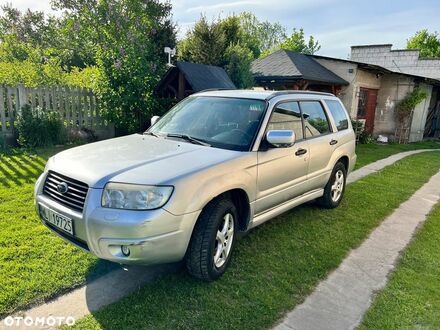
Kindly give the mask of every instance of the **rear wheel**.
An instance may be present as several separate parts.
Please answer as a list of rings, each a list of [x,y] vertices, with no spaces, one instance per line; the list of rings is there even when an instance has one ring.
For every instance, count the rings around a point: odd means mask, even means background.
[[[345,191],[346,181],[346,169],[344,163],[338,162],[335,166],[333,170],[329,180],[324,190],[324,193],[322,197],[318,199],[318,203],[322,206],[326,208],[336,208],[340,203],[343,197]]]
[[[237,213],[235,205],[229,199],[223,198],[211,202],[203,210],[195,226],[186,257],[186,266],[189,273],[193,276],[202,280],[211,281],[220,277],[226,270],[229,264],[235,243],[237,223]]]

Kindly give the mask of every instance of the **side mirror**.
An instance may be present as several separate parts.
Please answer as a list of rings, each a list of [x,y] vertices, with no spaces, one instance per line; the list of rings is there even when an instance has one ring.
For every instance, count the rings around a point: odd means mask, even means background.
[[[295,133],[291,130],[271,130],[267,132],[266,137],[267,142],[271,145],[278,148],[283,147],[288,147],[292,146],[295,142]]]
[[[153,116],[151,119],[150,124],[151,122],[151,126],[153,126],[160,118],[160,116]]]

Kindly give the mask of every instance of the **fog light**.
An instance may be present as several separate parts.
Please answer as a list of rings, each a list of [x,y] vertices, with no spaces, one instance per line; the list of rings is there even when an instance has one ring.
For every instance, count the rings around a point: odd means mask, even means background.
[[[128,246],[122,245],[121,247],[121,251],[123,255],[127,257],[128,256],[130,255],[130,250]]]

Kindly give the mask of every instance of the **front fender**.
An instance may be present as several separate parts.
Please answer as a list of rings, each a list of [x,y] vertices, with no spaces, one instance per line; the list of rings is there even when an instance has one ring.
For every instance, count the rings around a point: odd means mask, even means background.
[[[250,201],[255,200],[256,190],[257,164],[256,153],[250,152],[247,158],[245,157],[217,165],[200,173],[196,173],[180,180],[175,185],[174,193],[170,200],[164,207],[169,212],[176,215],[184,214],[200,210],[213,199],[223,193],[235,189],[241,189],[245,191]]]

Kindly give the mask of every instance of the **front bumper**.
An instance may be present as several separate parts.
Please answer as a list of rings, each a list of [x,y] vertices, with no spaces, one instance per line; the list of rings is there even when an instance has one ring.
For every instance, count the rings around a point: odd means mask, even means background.
[[[174,262],[181,260],[185,255],[195,223],[201,211],[180,215],[175,215],[163,209],[139,211],[102,208],[100,204],[102,189],[90,188],[87,195],[83,212],[72,210],[58,203],[42,193],[42,188],[45,178],[44,173],[36,183],[35,193],[36,209],[43,223],[54,232],[66,240],[85,250],[90,252],[100,258],[124,264],[138,264],[145,265]],[[73,219],[74,229],[74,237],[54,227],[46,222],[40,211],[40,205]],[[128,246],[131,253],[127,256],[122,253],[121,246]]]

